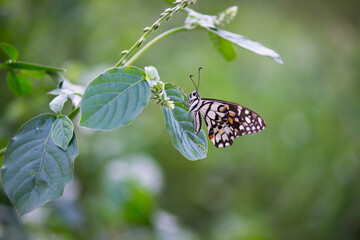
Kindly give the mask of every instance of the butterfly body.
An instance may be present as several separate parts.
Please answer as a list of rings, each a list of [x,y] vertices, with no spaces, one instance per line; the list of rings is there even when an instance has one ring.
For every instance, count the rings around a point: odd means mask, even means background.
[[[225,147],[233,144],[233,140],[238,137],[247,134],[258,132],[262,130],[266,127],[265,121],[255,112],[245,107],[235,103],[215,99],[203,98],[200,97],[197,91],[195,91],[190,94],[189,103],[189,112],[192,112],[194,117],[194,129],[196,134],[200,131],[202,124],[201,117],[203,117],[208,129],[208,134],[210,139],[216,147]]]

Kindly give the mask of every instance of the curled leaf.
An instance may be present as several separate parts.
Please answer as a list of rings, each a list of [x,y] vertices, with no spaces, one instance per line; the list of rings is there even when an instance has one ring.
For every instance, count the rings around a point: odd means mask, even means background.
[[[49,104],[50,109],[54,112],[58,114],[61,113],[61,109],[62,110],[64,105],[67,100],[67,94],[65,92],[61,92],[60,95],[59,95],[52,100]]]

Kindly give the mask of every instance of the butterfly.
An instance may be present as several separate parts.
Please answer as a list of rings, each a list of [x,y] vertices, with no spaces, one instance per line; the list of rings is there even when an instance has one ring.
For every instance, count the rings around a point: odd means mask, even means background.
[[[233,140],[238,137],[247,134],[258,132],[266,128],[266,122],[255,112],[241,105],[234,103],[215,99],[205,98],[201,98],[198,92],[198,88],[196,86],[190,75],[190,77],[195,86],[196,90],[191,93],[188,100],[189,106],[189,113],[192,112],[194,120],[194,129],[195,133],[199,132],[202,126],[201,116],[203,118],[207,126],[209,138],[217,148],[229,146],[233,144]],[[200,79],[197,85],[199,86]],[[199,68],[199,74],[201,69]]]

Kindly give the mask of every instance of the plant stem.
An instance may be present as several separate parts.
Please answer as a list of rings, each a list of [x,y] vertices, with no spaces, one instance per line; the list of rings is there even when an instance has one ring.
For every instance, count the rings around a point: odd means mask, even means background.
[[[80,106],[79,106],[75,108],[68,116],[71,120],[75,118],[79,112],[80,108]]]
[[[167,36],[176,32],[187,30],[190,30],[184,26],[181,27],[173,28],[159,35],[153,39],[142,48],[125,63],[124,66],[128,66],[132,64],[135,61],[148,49],[154,44],[163,38]],[[118,64],[115,66],[117,67],[120,65]]]
[[[121,54],[121,58],[114,67],[119,67],[125,65],[128,56],[130,56],[132,52],[142,44],[145,40],[145,39],[150,33],[151,32],[155,30],[160,26],[162,22],[165,22],[171,18],[174,14],[188,6],[196,3],[196,0],[178,0],[173,3],[177,5],[172,8],[169,8],[165,9],[163,13],[160,14],[160,18],[156,21],[149,27],[144,28],[144,30],[142,36],[133,44],[129,50],[124,50]]]
[[[4,155],[7,149],[6,147],[2,149],[0,149],[0,156]]]

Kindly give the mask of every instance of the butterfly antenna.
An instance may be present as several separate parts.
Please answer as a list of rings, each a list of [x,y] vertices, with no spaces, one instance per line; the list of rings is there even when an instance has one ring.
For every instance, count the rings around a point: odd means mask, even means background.
[[[192,75],[189,76],[196,90],[197,92],[198,90],[198,89],[192,77],[194,76]]]
[[[198,73],[198,84],[197,91],[199,89],[200,81],[200,70],[204,68],[200,67],[199,66]]]

